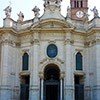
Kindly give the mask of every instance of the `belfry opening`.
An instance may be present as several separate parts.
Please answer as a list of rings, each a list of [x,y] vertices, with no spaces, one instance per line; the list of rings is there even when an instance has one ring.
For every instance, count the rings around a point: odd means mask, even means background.
[[[60,100],[60,71],[57,65],[53,64],[49,64],[51,65],[47,65],[44,71],[44,95],[43,93],[44,97],[44,100]]]

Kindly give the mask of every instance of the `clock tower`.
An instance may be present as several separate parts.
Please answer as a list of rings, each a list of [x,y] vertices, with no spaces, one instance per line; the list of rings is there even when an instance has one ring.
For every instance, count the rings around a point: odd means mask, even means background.
[[[71,12],[71,18],[74,19],[79,20],[83,20],[84,18],[83,19],[84,13],[87,13],[88,11],[88,0],[70,0]]]

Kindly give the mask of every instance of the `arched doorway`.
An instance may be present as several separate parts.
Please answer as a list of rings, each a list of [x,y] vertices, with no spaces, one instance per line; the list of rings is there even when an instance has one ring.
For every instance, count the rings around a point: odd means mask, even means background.
[[[47,66],[46,67],[44,71],[44,100],[60,100],[60,71],[57,65],[51,64],[50,64]]]

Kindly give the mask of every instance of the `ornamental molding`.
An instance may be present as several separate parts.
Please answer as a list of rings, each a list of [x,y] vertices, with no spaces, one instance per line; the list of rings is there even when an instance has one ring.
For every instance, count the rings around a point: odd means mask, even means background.
[[[89,40],[88,42],[84,42],[84,46],[85,48],[90,47],[90,43],[91,43]]]
[[[60,72],[60,79],[64,79],[65,75],[65,72]]]
[[[1,44],[10,45],[12,45],[13,47],[14,43],[12,40],[7,39],[3,39],[1,42]]]
[[[40,66],[41,66],[39,70],[40,72],[44,72],[45,67],[50,64],[54,64],[58,66],[61,72],[64,72],[64,68],[63,67],[64,61],[60,60],[62,59],[58,60],[59,58],[52,59],[46,58],[40,61]]]
[[[65,45],[70,44],[70,45],[74,44],[74,40],[69,39],[65,39],[64,42]]]
[[[50,19],[46,19],[34,24],[31,26],[31,30],[38,30],[36,31],[41,30],[59,30],[66,29],[64,30],[68,29],[66,30],[70,29],[73,29],[73,25],[71,23],[67,22],[63,21],[65,20],[60,20],[53,18],[48,18]]]
[[[51,44],[55,44],[56,42],[56,40],[54,39],[51,40],[47,43]]]
[[[48,63],[48,64],[52,63],[57,64],[55,63],[64,64],[64,61],[60,60],[62,59],[56,58],[46,58],[42,60],[41,59],[40,64],[43,64]]]
[[[100,44],[100,39],[98,39],[94,40],[96,39],[89,41],[88,42],[84,42],[84,47],[87,47],[85,48],[89,47],[99,44]]]
[[[30,42],[32,45],[39,45],[40,41],[39,43],[39,39],[35,39]]]
[[[23,49],[22,52],[22,56],[24,53],[28,53],[29,55],[29,49]]]
[[[30,75],[30,71],[23,71],[19,73],[20,77],[23,76],[25,76]]]
[[[44,73],[43,72],[39,72],[39,75],[40,79],[44,79]]]
[[[15,46],[18,47],[22,46],[21,45],[21,42],[15,42]]]

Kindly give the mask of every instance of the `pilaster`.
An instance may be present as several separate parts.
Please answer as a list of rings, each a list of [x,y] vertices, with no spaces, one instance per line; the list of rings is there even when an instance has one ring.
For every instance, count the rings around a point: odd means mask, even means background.
[[[89,43],[87,43],[86,46],[84,53],[84,63],[83,61],[84,65],[84,73],[85,71],[84,80],[84,93],[85,97],[84,95],[84,100],[91,100],[91,81],[94,81],[90,78],[94,75],[93,74],[91,71],[90,66],[90,49],[89,51],[90,47],[89,49]]]
[[[95,59],[96,59],[96,64],[95,67],[96,67],[96,83],[95,83],[95,86],[93,87],[93,90],[94,92],[93,93],[94,94],[94,97],[93,97],[95,100],[99,100],[100,99],[100,95],[99,94],[100,94],[100,53],[99,52],[100,52],[100,40],[98,39],[97,43],[96,43],[96,58]],[[95,97],[95,98],[94,98]]]
[[[31,56],[32,56],[30,60],[31,60],[31,67],[30,65],[31,68],[30,73],[31,71],[30,82],[30,98],[29,96],[30,99],[28,100],[39,100],[39,77],[38,73],[39,63],[39,33],[34,33],[33,36],[33,41],[31,42],[32,46],[31,51]]]
[[[11,100],[12,89],[11,84],[10,76],[11,64],[10,65],[11,60],[10,56],[12,56],[10,54],[11,50],[10,45],[10,41],[8,40],[3,40],[1,43],[1,59],[2,57],[1,62],[1,66],[0,64],[1,68],[1,81],[0,88],[0,92],[1,96],[0,94],[0,100]]]
[[[65,89],[64,87],[65,91],[65,100],[74,100],[74,77],[72,71],[72,61],[71,63],[72,57],[72,47],[71,43],[72,45],[71,38],[71,33],[69,32],[70,33],[66,33],[65,44],[65,63],[66,69],[65,67],[66,72],[65,70],[66,74],[65,72],[66,75],[65,80]]]

